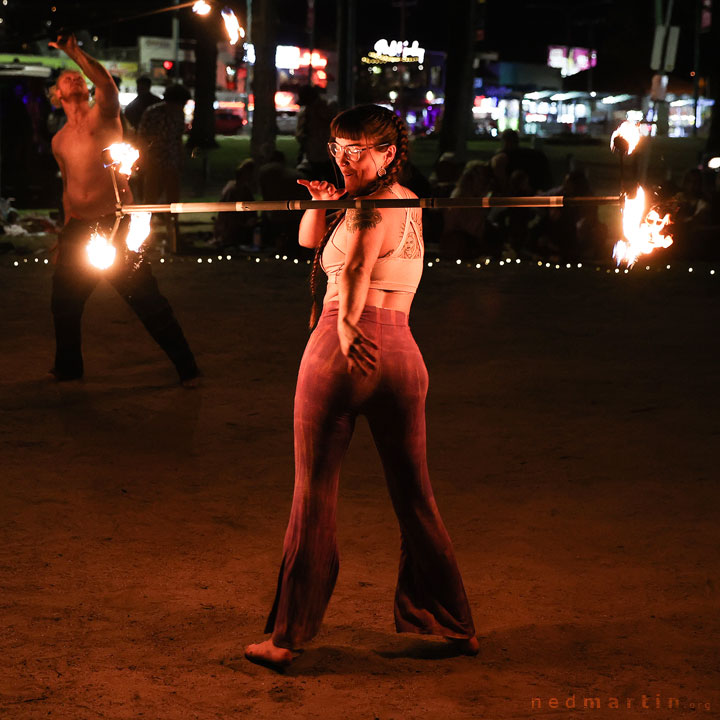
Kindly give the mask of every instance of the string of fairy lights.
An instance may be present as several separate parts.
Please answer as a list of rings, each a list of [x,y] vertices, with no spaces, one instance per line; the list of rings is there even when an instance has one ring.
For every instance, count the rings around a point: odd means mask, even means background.
[[[207,211],[296,210],[308,207],[330,209],[353,207],[365,208],[388,207],[563,207],[567,205],[616,204],[622,202],[623,238],[616,243],[612,252],[618,266],[613,269],[597,263],[588,264],[598,272],[604,270],[606,274],[625,275],[639,271],[638,259],[673,245],[673,238],[667,231],[671,215],[658,205],[648,209],[645,189],[638,184],[633,193],[624,192],[618,197],[540,197],[462,198],[446,200],[419,198],[404,200],[366,199],[331,201],[263,201],[240,203],[173,203],[166,205],[122,205],[115,173],[130,177],[139,156],[138,150],[127,143],[116,143],[103,150],[103,163],[111,174],[116,202],[116,220],[108,238],[97,229],[92,233],[87,246],[88,262],[101,271],[110,268],[115,262],[117,248],[114,241],[123,217],[130,216],[130,222],[125,244],[131,253],[144,257],[151,232],[152,213],[169,212],[178,214]],[[525,260],[506,256],[499,259],[487,257],[472,261],[455,260],[454,264],[476,271],[496,265],[505,268],[523,265],[549,270],[580,270],[586,267],[583,263],[555,262],[548,260]],[[295,264],[312,262],[277,254],[273,258],[268,256],[220,254],[216,256],[160,258],[160,264],[189,261],[199,265],[226,262],[242,258],[253,263],[290,261]],[[621,185],[624,185],[622,174],[623,158],[633,152],[641,140],[639,125],[625,121],[611,136],[610,149],[620,155]],[[13,261],[13,266],[17,268],[35,264],[49,265],[49,259],[36,257]],[[434,261],[426,256],[425,262],[428,269],[443,265],[452,265],[453,261],[436,257]],[[645,265],[645,271],[673,270],[673,264]],[[697,274],[718,275],[716,268],[703,265]],[[695,266],[687,265],[687,273],[695,273]]]
[[[611,275],[637,275],[649,272],[660,273],[675,272],[706,276],[720,277],[720,266],[715,267],[708,263],[685,265],[680,263],[636,265],[628,268],[611,267],[591,262],[559,262],[506,257],[500,259],[485,257],[470,261],[459,259],[454,260],[436,257],[428,259],[426,255],[425,265],[426,270],[440,267],[453,268],[475,271],[497,268],[532,268],[537,270],[568,271],[591,271]],[[287,263],[293,265],[311,265],[312,261],[308,259],[301,259],[279,254],[264,256],[245,254],[216,254],[218,255],[160,257],[158,262],[163,265],[172,265],[205,266],[243,262],[254,264],[269,263]],[[52,268],[52,264],[48,258],[35,257],[18,259],[1,264],[20,270],[24,268],[41,267]]]

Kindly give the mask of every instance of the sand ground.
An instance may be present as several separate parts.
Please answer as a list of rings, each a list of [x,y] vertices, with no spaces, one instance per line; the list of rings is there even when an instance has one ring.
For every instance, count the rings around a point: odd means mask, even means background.
[[[443,264],[427,269],[410,321],[431,373],[428,406],[429,462],[437,499],[455,546],[481,640],[480,657],[451,657],[442,640],[395,634],[391,611],[400,537],[367,426],[360,422],[343,471],[339,509],[340,576],[321,633],[284,676],[243,660],[243,644],[258,640],[272,599],[292,490],[292,399],[296,372],[306,337],[306,265],[241,259],[199,265],[189,259],[155,267],[163,290],[173,304],[205,374],[203,386],[191,392],[176,386],[173,369],[109,286],[97,288],[85,316],[86,380],[57,385],[42,378],[51,364],[50,265],[0,266],[0,618],[0,718],[310,718],[376,719],[717,717],[720,713],[720,490],[718,486],[720,346],[719,277],[702,268],[607,273],[603,270],[494,266],[480,270]],[[601,707],[583,710],[584,698],[596,698]]]

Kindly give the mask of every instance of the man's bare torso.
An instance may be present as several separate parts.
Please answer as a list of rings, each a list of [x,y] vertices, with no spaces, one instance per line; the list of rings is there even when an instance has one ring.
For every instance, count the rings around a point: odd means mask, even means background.
[[[113,143],[122,142],[122,126],[119,116],[114,118],[103,117],[96,106],[92,106],[84,113],[78,113],[53,137],[52,148],[62,172],[64,184],[63,201],[68,221],[70,216],[90,219],[113,213],[115,209],[115,198],[110,171],[103,166],[102,151]],[[118,184],[123,204],[133,202],[126,178],[118,175]]]

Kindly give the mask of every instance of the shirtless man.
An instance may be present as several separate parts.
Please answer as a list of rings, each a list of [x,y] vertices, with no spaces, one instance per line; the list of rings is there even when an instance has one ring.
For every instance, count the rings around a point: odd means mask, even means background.
[[[61,103],[68,121],[52,139],[52,149],[62,173],[63,185],[63,202],[66,218],[72,217],[92,219],[114,213],[115,201],[111,177],[101,161],[102,150],[113,143],[122,142],[122,129],[117,88],[108,71],[97,61],[79,48],[73,35],[49,44],[65,51],[82,69],[95,86],[95,104],[89,105],[89,92],[84,77],[78,70],[64,70],[59,76],[52,97],[54,104]],[[123,203],[133,202],[124,176],[118,176]]]
[[[72,70],[63,71],[51,93],[53,104],[62,104],[68,123],[53,137],[52,150],[62,173],[65,225],[59,236],[59,250],[53,282],[52,303],[57,346],[55,364],[50,373],[57,381],[76,380],[84,375],[81,348],[81,321],[84,304],[101,278],[106,277],[136,313],[148,331],[173,362],[183,385],[195,386],[199,374],[194,357],[168,302],[159,292],[148,260],[123,248],[127,225],[125,218],[117,235],[118,256],[112,267],[105,271],[98,271],[89,265],[85,251],[88,239],[96,227],[108,233],[115,219],[115,197],[110,172],[103,166],[102,151],[113,143],[122,141],[122,129],[117,87],[107,70],[79,47],[74,35],[59,37],[51,46],[62,50],[76,63],[95,86],[95,103],[90,106],[88,89],[82,74]],[[120,176],[118,184],[122,203],[132,203],[132,195],[126,179]]]

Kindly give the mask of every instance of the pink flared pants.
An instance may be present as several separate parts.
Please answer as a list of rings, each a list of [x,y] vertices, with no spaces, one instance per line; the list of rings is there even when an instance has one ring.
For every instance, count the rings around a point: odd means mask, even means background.
[[[266,627],[277,647],[296,648],[317,634],[334,587],[339,565],[336,535],[336,509],[340,468],[359,414],[366,416],[383,465],[391,498],[401,531],[400,565],[394,609],[396,630],[469,639],[475,632],[468,602],[451,543],[434,499],[427,469],[425,411],[428,378],[423,359],[411,333],[406,313],[366,305],[358,322],[363,333],[377,345],[378,364],[371,376],[348,372],[346,360],[340,349],[337,331],[338,302],[326,304],[318,324],[308,342],[299,370],[294,407],[295,461],[295,487],[275,600]]]

